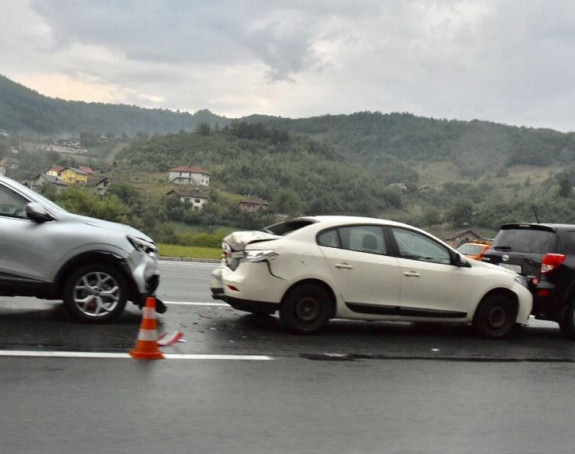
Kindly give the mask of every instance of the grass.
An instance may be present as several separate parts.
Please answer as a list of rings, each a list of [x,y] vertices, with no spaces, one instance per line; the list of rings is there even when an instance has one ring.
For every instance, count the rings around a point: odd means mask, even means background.
[[[167,257],[189,258],[198,259],[220,259],[222,255],[222,252],[220,248],[212,248],[200,247],[184,246],[164,244],[160,244],[158,245],[160,256]]]

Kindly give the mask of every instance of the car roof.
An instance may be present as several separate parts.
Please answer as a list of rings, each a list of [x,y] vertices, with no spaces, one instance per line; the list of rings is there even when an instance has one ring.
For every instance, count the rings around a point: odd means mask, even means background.
[[[503,230],[516,229],[528,229],[549,231],[566,230],[575,230],[575,224],[546,223],[512,223],[508,224],[504,224],[499,228]]]
[[[305,216],[295,219],[298,220],[309,220],[322,223],[323,226],[329,225],[352,224],[375,223],[385,225],[392,225],[411,228],[418,230],[417,228],[400,222],[378,218],[357,216],[341,215],[318,215],[316,216]]]

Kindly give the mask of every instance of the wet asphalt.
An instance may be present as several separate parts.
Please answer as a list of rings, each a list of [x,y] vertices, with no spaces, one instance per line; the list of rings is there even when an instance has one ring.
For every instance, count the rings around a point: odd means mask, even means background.
[[[575,382],[575,343],[562,338],[555,324],[536,322],[511,339],[496,342],[478,338],[469,327],[333,321],[326,332],[315,336],[296,336],[282,330],[276,317],[253,317],[214,302],[208,292],[208,277],[215,264],[162,262],[162,282],[157,296],[168,302],[168,313],[158,316],[158,332],[182,331],[185,342],[161,349],[167,354],[231,355],[234,359],[140,361],[131,359],[0,357],[0,382],[3,390],[0,417],[0,453],[142,453],[167,451],[232,453],[436,453],[573,453],[571,390]],[[141,322],[140,312],[132,306],[114,325],[94,326],[78,324],[67,318],[58,305],[28,298],[0,298],[0,351],[126,353],[134,347]],[[266,361],[239,359],[244,355],[267,357]]]

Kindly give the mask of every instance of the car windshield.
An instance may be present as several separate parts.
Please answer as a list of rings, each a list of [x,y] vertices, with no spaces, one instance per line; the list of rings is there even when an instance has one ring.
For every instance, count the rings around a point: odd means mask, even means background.
[[[495,238],[492,245],[493,249],[511,252],[519,252],[544,254],[548,252],[555,234],[549,231],[530,229],[501,229]]]

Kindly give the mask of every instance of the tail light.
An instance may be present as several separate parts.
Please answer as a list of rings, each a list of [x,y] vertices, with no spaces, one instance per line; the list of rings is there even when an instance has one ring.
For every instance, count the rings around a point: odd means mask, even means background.
[[[547,274],[553,271],[559,267],[563,263],[566,258],[566,256],[562,254],[557,254],[549,253],[544,256],[541,266],[541,274]]]

